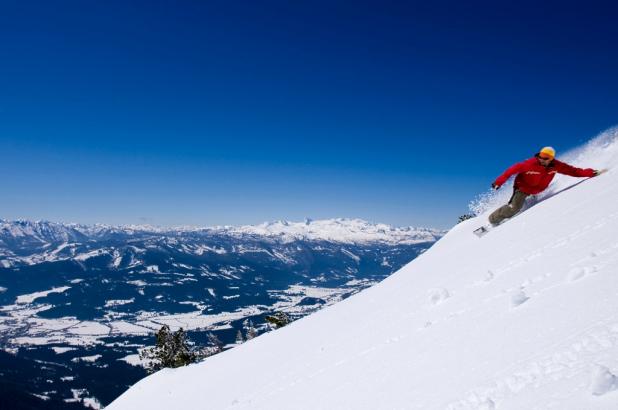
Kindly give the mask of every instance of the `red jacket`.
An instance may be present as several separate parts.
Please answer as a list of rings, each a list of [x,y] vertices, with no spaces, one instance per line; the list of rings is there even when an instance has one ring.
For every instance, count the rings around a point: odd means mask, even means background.
[[[590,177],[594,176],[594,170],[590,168],[584,169],[572,166],[554,159],[547,167],[540,164],[536,157],[531,158],[516,164],[508,168],[503,174],[498,177],[494,183],[498,187],[504,184],[510,176],[517,174],[514,185],[515,189],[528,194],[537,194],[545,190],[554,177],[556,173],[564,174],[576,177]]]

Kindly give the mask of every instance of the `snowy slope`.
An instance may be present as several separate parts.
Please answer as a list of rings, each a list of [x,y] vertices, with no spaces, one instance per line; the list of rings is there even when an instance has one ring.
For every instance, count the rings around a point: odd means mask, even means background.
[[[485,220],[486,214],[458,225],[427,252],[378,285],[279,330],[266,334],[196,365],[178,369],[166,369],[139,382],[107,408],[112,410],[141,408],[158,409],[179,408],[190,409],[497,409],[501,410],[542,409],[618,409],[618,331],[618,174],[615,168],[603,176],[586,181],[546,199],[479,240],[470,232]],[[618,165],[618,145],[614,131],[590,143],[571,158],[574,162],[599,168]],[[556,181],[557,190],[580,181],[575,177]]]

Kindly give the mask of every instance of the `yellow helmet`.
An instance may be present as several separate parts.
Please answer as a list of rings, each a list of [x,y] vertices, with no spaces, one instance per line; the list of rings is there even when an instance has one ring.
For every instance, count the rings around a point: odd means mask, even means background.
[[[555,151],[553,147],[548,146],[543,148],[539,151],[539,155],[542,156],[549,157],[552,159],[554,159],[555,155]]]

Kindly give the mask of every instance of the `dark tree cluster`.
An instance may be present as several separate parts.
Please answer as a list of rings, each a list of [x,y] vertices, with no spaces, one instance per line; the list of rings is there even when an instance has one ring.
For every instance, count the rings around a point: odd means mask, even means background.
[[[291,323],[292,320],[290,319],[288,315],[283,312],[277,312],[272,315],[266,316],[265,319],[268,323],[276,329],[283,327],[290,323]]]
[[[195,347],[188,338],[186,332],[181,328],[175,332],[171,331],[168,325],[164,325],[156,334],[156,346],[144,349],[140,353],[140,358],[146,362],[147,369],[150,374],[164,368],[175,368],[184,366],[193,363],[220,352],[223,350],[223,345],[219,339],[213,334],[208,335],[211,346],[200,348]]]
[[[477,215],[471,214],[466,214],[459,216],[458,223],[460,223],[466,220],[474,218]]]

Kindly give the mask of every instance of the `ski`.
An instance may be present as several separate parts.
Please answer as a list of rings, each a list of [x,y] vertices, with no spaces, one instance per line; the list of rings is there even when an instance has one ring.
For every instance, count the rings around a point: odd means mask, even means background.
[[[490,229],[490,225],[486,226],[482,226],[474,230],[473,232],[476,236],[480,238],[481,237],[488,233]]]
[[[492,224],[490,223],[486,225],[480,227],[474,230],[473,233],[479,238],[485,235],[491,231],[492,229],[505,223],[509,220],[512,219],[521,213],[520,211],[519,213],[510,218],[507,218],[501,221],[500,223],[496,224]]]

